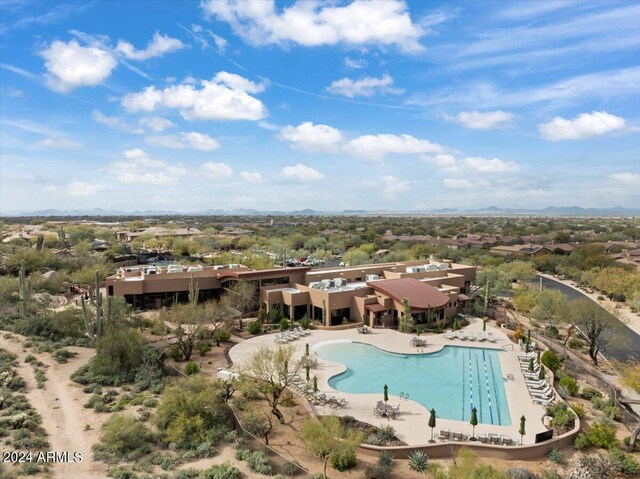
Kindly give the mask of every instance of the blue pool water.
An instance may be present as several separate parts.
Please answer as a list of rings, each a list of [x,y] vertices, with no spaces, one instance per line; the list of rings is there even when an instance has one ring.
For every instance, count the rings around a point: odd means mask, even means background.
[[[430,409],[435,409],[438,417],[469,422],[472,408],[477,407],[479,423],[509,426],[511,422],[499,360],[500,352],[492,349],[446,346],[437,353],[407,355],[388,352],[367,344],[342,342],[327,344],[318,348],[316,352],[322,358],[343,364],[347,367],[346,371],[330,378],[329,385],[335,389],[346,393],[379,394],[382,400],[383,386],[387,383],[389,395],[409,394],[409,398]]]

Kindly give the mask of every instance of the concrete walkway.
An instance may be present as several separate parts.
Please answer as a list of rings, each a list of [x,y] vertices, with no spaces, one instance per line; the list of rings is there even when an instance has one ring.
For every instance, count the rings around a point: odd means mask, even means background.
[[[307,342],[311,350],[326,341],[348,340],[366,343],[391,352],[406,354],[420,354],[437,352],[447,345],[494,349],[499,350],[500,364],[503,378],[514,377],[504,383],[511,419],[511,426],[480,424],[475,428],[475,435],[493,433],[508,435],[519,443],[520,437],[518,432],[520,416],[524,415],[527,419],[524,443],[534,443],[535,434],[546,430],[542,422],[545,411],[544,407],[533,403],[527,389],[518,358],[518,354],[522,354],[501,330],[487,325],[487,332],[492,332],[497,341],[493,343],[473,341],[449,340],[442,334],[424,334],[419,337],[427,340],[427,346],[419,350],[410,346],[410,341],[414,334],[407,334],[387,329],[373,329],[370,334],[360,334],[354,329],[335,331],[313,331],[311,335],[290,343],[296,345],[296,357],[302,357]],[[388,424],[394,427],[399,438],[410,445],[425,445],[431,437],[431,430],[427,427],[429,414],[426,407],[412,400],[404,400],[396,396],[389,395],[389,404],[400,404],[400,413],[395,420],[382,419],[374,416],[373,411],[376,402],[382,399],[382,394],[350,394],[335,390],[329,386],[328,379],[346,369],[345,365],[318,358],[318,366],[311,372],[318,377],[319,392],[347,400],[347,406],[339,409],[317,406],[312,407],[316,413],[322,415],[329,414],[350,415],[362,421],[378,426]],[[273,348],[279,346],[274,342],[275,333],[249,339],[233,347],[229,353],[235,369],[241,367],[257,349],[263,346]],[[441,429],[472,435],[472,426],[466,422],[438,418],[435,434]],[[471,317],[471,324],[462,331],[482,332],[482,320]],[[299,374],[304,377],[304,370]]]

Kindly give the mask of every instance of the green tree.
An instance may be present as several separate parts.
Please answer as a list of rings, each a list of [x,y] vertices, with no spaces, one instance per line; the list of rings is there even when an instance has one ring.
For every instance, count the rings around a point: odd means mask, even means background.
[[[363,434],[353,429],[346,428],[342,425],[339,418],[335,416],[326,416],[317,418],[310,418],[304,421],[301,428],[302,437],[312,453],[323,461],[323,466],[322,477],[326,479],[327,475],[326,471],[328,462],[332,457],[342,455],[355,455],[356,449],[362,441]]]
[[[414,321],[413,320],[413,316],[411,312],[411,307],[408,299],[406,297],[402,299],[403,310],[401,315],[400,320],[399,328],[401,332],[409,332],[412,330]]]
[[[153,443],[153,436],[150,430],[141,422],[128,415],[122,414],[114,414],[102,427],[102,432],[98,449],[116,456],[121,456],[131,454],[132,452],[143,453],[149,451],[150,447]]]
[[[165,441],[176,445],[181,448],[192,448],[208,440],[210,435],[213,430],[223,431],[231,429],[232,423],[229,410],[214,384],[203,375],[195,375],[180,380],[163,390],[154,420],[155,424],[161,432]]]
[[[279,407],[286,398],[284,391],[290,384],[292,377],[288,370],[289,366],[294,364],[293,358],[295,351],[295,346],[291,345],[284,345],[277,348],[272,348],[265,346],[259,348],[245,364],[243,370],[244,380],[253,382],[256,389],[267,402],[271,408],[271,412],[278,420],[282,425],[286,420]]]
[[[96,343],[96,354],[92,361],[92,370],[95,375],[116,376],[123,378],[124,381],[129,381],[133,379],[133,375],[138,367],[143,363],[143,352],[146,344],[146,340],[143,335],[136,330],[129,328],[122,327],[109,329]]]

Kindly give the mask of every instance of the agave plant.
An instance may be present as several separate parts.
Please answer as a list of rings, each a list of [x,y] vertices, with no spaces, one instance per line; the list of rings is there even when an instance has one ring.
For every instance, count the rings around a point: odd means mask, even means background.
[[[428,467],[428,456],[424,452],[420,451],[414,451],[409,454],[409,468],[417,472],[421,473],[426,471]]]

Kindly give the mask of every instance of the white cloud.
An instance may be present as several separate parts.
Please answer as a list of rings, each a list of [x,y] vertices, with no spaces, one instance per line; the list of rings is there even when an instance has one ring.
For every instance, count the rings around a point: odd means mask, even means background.
[[[518,170],[518,165],[514,162],[506,162],[497,158],[487,159],[480,157],[467,157],[463,159],[463,170],[481,173],[498,173]]]
[[[380,135],[363,135],[349,141],[345,148],[349,153],[356,156],[378,160],[382,160],[386,154],[411,154],[444,153],[444,147],[424,139],[419,139],[409,135],[378,134]]]
[[[330,93],[336,95],[341,95],[350,98],[361,96],[369,97],[375,94],[389,94],[398,95],[404,93],[403,89],[392,87],[393,83],[393,79],[389,74],[385,74],[379,78],[368,76],[357,80],[353,80],[349,78],[344,78],[332,82],[330,86],[325,89]]]
[[[116,46],[116,50],[126,58],[132,60],[146,60],[150,58],[159,57],[164,55],[184,48],[186,46],[179,40],[156,32],[152,39],[144,50],[136,50],[132,44],[121,39]]]
[[[422,157],[423,161],[428,163],[433,164],[439,168],[453,168],[456,164],[456,159],[452,155],[444,154],[440,154],[430,157],[426,156]]]
[[[266,109],[262,102],[248,93],[260,93],[264,88],[264,84],[257,84],[238,75],[220,71],[212,80],[200,80],[200,89],[196,85],[184,83],[158,90],[155,86],[148,87],[140,92],[128,94],[122,98],[121,103],[128,112],[153,111],[161,107],[177,109],[185,120],[260,120],[266,116]]]
[[[64,137],[51,137],[38,141],[37,145],[44,147],[58,149],[75,150],[81,148],[82,144],[78,142],[68,138]]]
[[[118,117],[105,115],[100,111],[95,108],[92,112],[92,119],[96,122],[107,126],[112,129],[129,133],[138,134],[143,134],[144,130],[133,125],[125,121]]]
[[[138,148],[134,148],[124,152],[125,161],[115,161],[110,165],[109,169],[120,182],[139,184],[167,185],[176,183],[179,178],[188,174],[187,170],[182,164],[172,165],[165,161],[151,158],[146,152]]]
[[[227,40],[224,38],[208,30],[208,32],[213,39],[217,49],[219,53],[224,53],[225,50],[228,44]]]
[[[98,187],[85,182],[77,181],[73,181],[68,184],[66,188],[66,194],[73,196],[86,196],[93,195],[97,191]]]
[[[628,172],[622,172],[620,173],[612,173],[606,176],[610,179],[628,186],[640,187],[640,174],[636,173]]]
[[[256,45],[278,44],[285,45],[292,43],[310,47],[324,45],[344,44],[350,46],[365,46],[370,45],[389,46],[393,45],[406,52],[415,52],[423,50],[419,40],[425,32],[422,26],[412,21],[406,3],[401,0],[390,0],[375,2],[356,0],[346,5],[337,5],[331,2],[326,4],[318,2],[298,1],[278,12],[274,1],[240,2],[232,0],[204,0],[201,4],[206,16],[213,16],[230,24],[234,32],[250,43]]]
[[[174,149],[181,149],[190,148],[202,151],[212,151],[220,147],[218,141],[208,135],[196,132],[181,132],[174,135],[154,135],[145,137],[145,143],[153,146]]]
[[[583,139],[607,134],[614,131],[624,129],[626,125],[625,119],[608,113],[603,111],[600,112],[594,111],[590,113],[583,113],[570,120],[560,117],[556,117],[548,123],[544,123],[537,126],[542,137],[550,141],[575,140]]]
[[[402,180],[398,178],[393,176],[387,175],[382,178],[384,185],[383,190],[384,194],[390,197],[406,191],[409,189],[410,181]]]
[[[346,68],[360,69],[365,67],[369,64],[368,63],[365,59],[353,59],[347,56],[344,60],[344,64]]]
[[[258,184],[262,182],[262,177],[261,173],[257,172],[253,172],[243,171],[240,173],[240,177],[245,181],[249,183],[256,184]]]
[[[324,174],[310,167],[300,163],[292,166],[283,167],[282,172],[284,177],[289,179],[303,181],[316,181],[321,180],[325,178]]]
[[[139,124],[144,127],[152,131],[157,132],[161,132],[168,128],[175,126],[173,122],[163,117],[159,116],[154,116],[152,117],[147,117],[139,119]]]
[[[257,126],[263,129],[271,131],[277,131],[281,129],[278,125],[265,121],[258,121]]]
[[[96,45],[84,47],[79,44],[77,40],[73,39],[67,43],[60,41],[54,41],[39,53],[45,60],[46,76],[49,87],[58,92],[66,92],[82,86],[94,86],[100,84],[111,75],[112,70],[117,66],[117,62],[110,52]]]
[[[224,163],[215,163],[210,161],[202,165],[203,169],[208,176],[215,178],[224,178],[232,176],[233,172],[231,167]]]
[[[446,178],[442,181],[446,187],[450,189],[460,190],[463,189],[471,189],[487,187],[489,183],[484,180],[471,180],[463,178]]]
[[[279,137],[282,140],[292,142],[295,147],[305,150],[314,151],[336,151],[342,140],[342,135],[339,130],[329,126],[320,124],[315,125],[311,122],[304,122],[295,127],[289,125],[280,130]]]
[[[467,128],[474,129],[489,129],[506,126],[513,120],[513,114],[498,110],[496,111],[481,112],[477,111],[464,111],[459,113],[454,117],[446,116],[446,119],[454,121]]]

